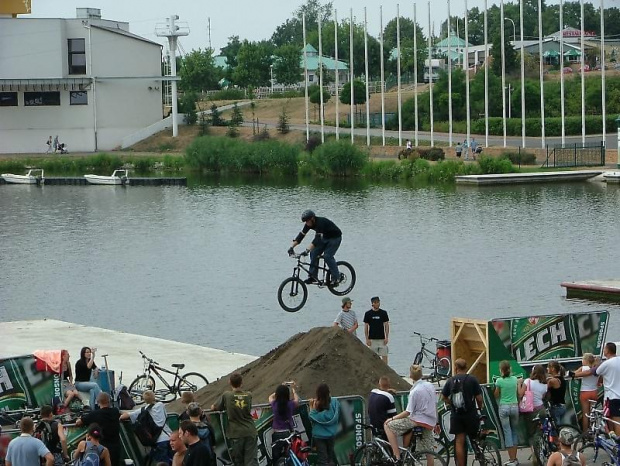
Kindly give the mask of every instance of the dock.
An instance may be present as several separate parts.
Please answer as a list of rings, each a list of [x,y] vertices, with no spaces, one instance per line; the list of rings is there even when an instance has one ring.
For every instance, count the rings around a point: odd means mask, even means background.
[[[607,172],[603,174],[603,178],[606,183],[611,184],[620,184],[620,171],[614,171],[610,172]]]
[[[127,186],[187,186],[187,177],[133,177],[128,179]],[[45,177],[43,185],[62,186],[68,185],[87,186],[91,186],[84,177]],[[4,184],[8,184],[4,179],[0,177],[0,185]],[[112,185],[115,186],[122,186],[120,185]]]
[[[561,286],[566,288],[567,298],[578,298],[602,301],[620,302],[620,279],[610,279],[608,280],[593,280],[574,282],[562,282]]]
[[[567,171],[545,172],[523,173],[490,174],[482,175],[471,175],[455,176],[456,184],[464,184],[482,186],[488,186],[514,184],[527,184],[538,183],[561,182],[571,182],[584,181],[600,175],[604,172],[600,170],[580,170],[578,171]]]
[[[79,359],[81,346],[97,347],[95,363],[100,367],[105,365],[103,355],[107,355],[110,370],[114,370],[117,381],[122,372],[124,385],[128,386],[143,369],[143,362],[138,349],[165,367],[171,369],[172,363],[183,363],[186,367],[180,371],[180,375],[190,372],[200,372],[211,382],[257,359],[255,356],[230,352],[202,346],[78,324],[50,319],[6,322],[0,322],[0,359],[31,354],[36,350],[52,350],[65,349],[69,350],[72,366]],[[167,376],[166,380],[172,383],[172,376]]]

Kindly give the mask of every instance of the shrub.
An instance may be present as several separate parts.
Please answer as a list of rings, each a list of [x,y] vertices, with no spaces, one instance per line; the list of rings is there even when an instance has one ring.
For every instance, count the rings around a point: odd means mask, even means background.
[[[187,125],[194,125],[197,121],[198,118],[196,110],[196,103],[198,99],[197,94],[190,92],[185,92],[182,96],[178,101],[178,108],[179,112],[185,114],[184,120]]]
[[[439,147],[422,148],[418,147],[416,150],[420,158],[427,160],[434,161],[445,160],[445,153],[443,149]]]
[[[507,158],[495,158],[483,155],[478,158],[478,164],[480,168],[482,174],[493,174],[512,173],[516,171],[515,167],[512,164]]]
[[[305,151],[310,153],[314,152],[314,150],[322,144],[322,141],[320,136],[316,134],[311,134],[306,142],[305,147]]]
[[[283,107],[278,119],[278,121],[277,130],[282,134],[286,134],[290,131],[289,118],[286,111],[285,107]]]
[[[270,135],[266,125],[265,125],[262,130],[253,136],[253,140],[256,141],[262,141],[270,139]]]
[[[500,156],[500,158],[508,159],[512,164],[519,165],[534,165],[537,163],[535,154],[530,152],[520,151],[522,152],[514,152],[511,151],[507,152],[503,152]]]
[[[330,141],[320,146],[312,153],[311,162],[318,173],[334,176],[351,176],[359,174],[363,167],[368,161],[368,153],[356,146],[352,145],[347,141]]]
[[[225,121],[221,118],[221,113],[218,108],[214,103],[210,108],[211,112],[210,116],[211,118],[211,122],[212,126],[225,126]]]

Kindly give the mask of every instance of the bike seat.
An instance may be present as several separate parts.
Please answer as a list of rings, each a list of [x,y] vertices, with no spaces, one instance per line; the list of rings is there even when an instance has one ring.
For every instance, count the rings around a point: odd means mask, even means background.
[[[183,369],[185,366],[185,364],[172,364],[172,367],[180,369]]]
[[[412,430],[413,435],[417,437],[420,436],[422,436],[423,432],[423,427],[419,426],[415,426]]]

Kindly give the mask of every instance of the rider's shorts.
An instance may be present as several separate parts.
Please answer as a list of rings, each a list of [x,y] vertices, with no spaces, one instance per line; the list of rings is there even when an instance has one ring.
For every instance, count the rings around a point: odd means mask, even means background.
[[[371,349],[380,356],[387,356],[389,351],[388,350],[388,346],[384,344],[384,340],[379,340],[371,339],[370,342],[370,349]]]
[[[397,419],[387,422],[387,428],[394,432],[397,436],[401,436],[411,431],[416,425],[416,423],[408,417],[406,418]],[[423,450],[430,451],[434,451],[434,438],[433,433],[430,429],[422,428],[422,436],[416,440],[416,450],[419,451]]]

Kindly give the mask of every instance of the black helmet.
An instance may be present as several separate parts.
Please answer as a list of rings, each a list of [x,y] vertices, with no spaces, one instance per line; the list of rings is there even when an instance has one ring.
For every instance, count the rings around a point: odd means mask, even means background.
[[[302,222],[305,222],[310,219],[315,217],[315,213],[311,210],[305,210],[302,214],[301,218]]]

